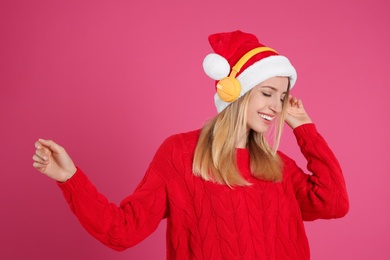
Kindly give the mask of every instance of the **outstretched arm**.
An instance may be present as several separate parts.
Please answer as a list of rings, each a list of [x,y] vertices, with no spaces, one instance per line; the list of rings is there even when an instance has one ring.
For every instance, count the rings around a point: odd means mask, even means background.
[[[139,243],[156,229],[159,223],[164,217],[166,213],[167,205],[165,182],[158,172],[150,168],[147,172],[143,180],[132,195],[125,198],[119,207],[115,204],[108,201],[106,197],[98,191],[92,183],[80,169],[76,168],[72,160],[63,147],[52,141],[40,139],[35,143],[36,149],[33,159],[33,166],[40,172],[57,181],[72,211],[86,230],[93,236],[101,242],[111,248],[120,251]]]

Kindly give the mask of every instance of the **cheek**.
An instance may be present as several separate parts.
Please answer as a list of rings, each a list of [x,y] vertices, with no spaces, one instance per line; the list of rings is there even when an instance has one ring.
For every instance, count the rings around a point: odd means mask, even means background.
[[[249,100],[249,102],[247,108],[247,115],[249,116],[253,111],[253,109],[254,111],[256,107],[256,103],[254,99],[253,99]]]
[[[248,105],[248,108],[257,109],[263,104],[264,104],[264,96],[260,93],[255,93],[250,97]]]

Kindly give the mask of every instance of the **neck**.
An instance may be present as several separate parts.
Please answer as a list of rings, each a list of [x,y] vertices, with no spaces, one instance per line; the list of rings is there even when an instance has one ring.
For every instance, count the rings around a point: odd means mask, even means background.
[[[248,133],[247,131],[243,131],[241,132],[237,135],[237,137],[235,143],[235,148],[245,148],[247,147]]]

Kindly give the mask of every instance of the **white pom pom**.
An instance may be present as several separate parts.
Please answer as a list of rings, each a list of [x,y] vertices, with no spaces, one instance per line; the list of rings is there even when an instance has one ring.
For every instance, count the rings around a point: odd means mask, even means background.
[[[220,80],[228,76],[230,71],[230,66],[227,60],[223,57],[217,54],[213,53],[211,53],[206,56],[203,62],[203,68],[206,74],[211,78],[215,80]]]

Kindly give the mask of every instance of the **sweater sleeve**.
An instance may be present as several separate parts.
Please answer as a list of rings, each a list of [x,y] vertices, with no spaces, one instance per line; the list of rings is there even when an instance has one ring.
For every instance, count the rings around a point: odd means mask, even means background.
[[[285,164],[285,168],[292,181],[293,186],[302,214],[303,220],[309,221],[321,218],[326,219],[343,217],[349,211],[349,202],[342,170],[338,161],[324,139],[318,132],[314,124],[305,124],[294,129],[294,133],[296,137],[302,153],[307,161],[307,169],[312,173],[306,174],[300,169],[293,160],[284,155],[282,156]]]
[[[99,192],[79,167],[74,176],[66,182],[58,184],[62,191],[72,211],[76,216],[84,228],[94,237],[101,242],[109,247],[118,251],[124,250],[140,242],[153,232],[158,226],[161,220],[168,215],[166,186],[168,181],[166,176],[171,175],[170,170],[173,170],[169,154],[170,150],[164,143],[158,150],[147,171],[143,179],[132,194],[124,199],[119,206],[109,202],[106,197]]]

